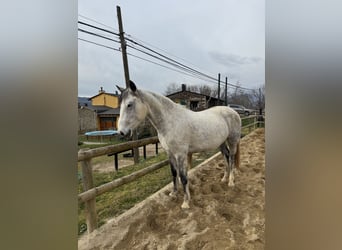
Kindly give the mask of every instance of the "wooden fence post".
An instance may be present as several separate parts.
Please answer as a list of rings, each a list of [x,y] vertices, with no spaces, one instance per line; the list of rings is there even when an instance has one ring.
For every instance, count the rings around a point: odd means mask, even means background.
[[[114,162],[115,170],[118,171],[118,153],[115,153],[114,156]]]
[[[96,202],[95,198],[85,202],[86,220],[88,233],[92,232],[93,230],[97,228],[97,219],[96,206]],[[81,160],[82,174],[82,180],[84,191],[86,191],[93,188],[94,186],[93,181],[92,168],[91,163],[91,159],[86,159],[82,161]],[[81,152],[88,150],[89,149],[81,149]]]
[[[144,145],[143,148],[143,156],[146,161],[146,145]]]

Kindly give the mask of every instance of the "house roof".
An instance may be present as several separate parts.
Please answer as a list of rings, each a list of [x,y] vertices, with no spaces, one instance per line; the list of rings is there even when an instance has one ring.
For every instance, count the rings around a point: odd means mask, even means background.
[[[184,93],[188,93],[194,95],[201,96],[205,96],[207,100],[208,99],[211,98],[213,100],[218,100],[218,98],[209,96],[210,95],[201,94],[199,93],[186,90],[184,91],[180,91],[167,95],[166,96],[166,97],[171,98],[172,96]],[[224,102],[224,100],[220,99],[220,101]]]
[[[98,112],[99,117],[100,116],[105,115],[120,115],[120,108],[111,108],[107,109],[108,110],[102,112]]]
[[[180,91],[173,93],[172,93],[168,95],[166,95],[166,97],[170,97],[174,95],[177,95],[183,93],[189,93],[194,95],[203,96],[209,97],[209,96],[202,94],[186,90],[184,91]]]
[[[98,113],[101,113],[106,111],[112,108],[108,107],[109,106],[99,106],[95,105],[94,107],[93,105],[90,107],[89,108],[94,110]]]
[[[107,95],[119,97],[119,94],[112,93],[102,92],[98,94],[89,98],[90,101],[92,99],[103,94],[106,94]]]

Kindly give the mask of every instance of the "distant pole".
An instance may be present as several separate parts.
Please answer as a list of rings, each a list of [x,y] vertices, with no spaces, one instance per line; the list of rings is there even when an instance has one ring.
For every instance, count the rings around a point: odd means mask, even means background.
[[[227,93],[227,87],[228,79],[229,78],[225,77],[225,106],[229,105],[228,104]]]
[[[126,84],[126,88],[130,87],[129,86],[130,79],[129,72],[127,55],[126,48],[126,43],[124,35],[122,20],[121,11],[120,6],[117,6],[117,15],[118,19],[119,31],[121,45],[121,49],[123,62],[125,79]],[[133,150],[134,162],[136,165],[139,161],[139,150],[138,148],[134,148]],[[137,132],[135,129],[133,132],[133,140],[137,140],[138,138]]]
[[[220,105],[220,73],[218,73],[218,98],[217,105]]]

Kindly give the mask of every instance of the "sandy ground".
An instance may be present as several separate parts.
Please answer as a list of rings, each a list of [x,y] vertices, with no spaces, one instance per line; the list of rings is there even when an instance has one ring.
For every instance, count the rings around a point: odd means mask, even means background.
[[[235,178],[235,188],[229,188],[227,183],[219,182],[223,175],[223,159],[221,155],[217,154],[204,162],[196,168],[189,171],[190,189],[192,197],[190,209],[182,210],[181,206],[184,192],[180,192],[177,198],[172,198],[168,196],[172,188],[172,183],[123,214],[110,220],[104,225],[90,234],[82,236],[79,240],[79,249],[163,249],[167,250],[178,249],[187,249],[191,250],[204,249],[264,249],[265,237],[265,142],[263,129],[258,129],[242,139],[241,144],[241,164],[240,169]]]

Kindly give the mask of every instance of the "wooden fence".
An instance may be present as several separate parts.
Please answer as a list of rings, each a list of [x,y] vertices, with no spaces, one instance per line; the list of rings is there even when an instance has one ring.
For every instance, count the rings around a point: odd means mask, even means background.
[[[78,153],[78,161],[81,162],[82,174],[82,180],[84,192],[78,195],[78,199],[79,203],[85,202],[86,221],[88,234],[98,227],[96,208],[96,202],[95,200],[97,196],[109,191],[120,186],[133,181],[170,163],[169,160],[165,160],[152,165],[128,175],[94,188],[91,160],[92,158],[107,155],[114,155],[116,164],[115,167],[117,171],[117,154],[140,147],[144,147],[150,144],[157,144],[159,141],[157,136],[149,138],[103,147],[92,149],[81,149]],[[253,116],[243,117],[242,120],[250,119],[253,122],[249,122],[246,126],[242,126],[242,130],[248,128],[248,132],[250,132],[264,123],[264,117],[255,115]]]
[[[253,130],[257,128],[257,127],[264,126],[265,122],[265,116],[255,115],[251,116],[249,116],[243,117],[241,118],[242,122],[245,120],[251,120],[253,121],[248,123],[248,124],[241,127],[242,133],[243,136],[245,134],[243,133],[244,129],[248,128],[248,133],[249,133]]]

